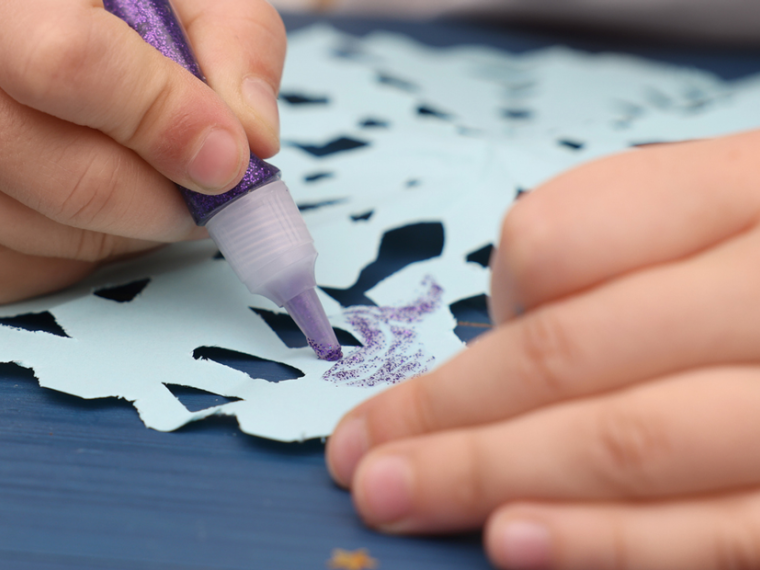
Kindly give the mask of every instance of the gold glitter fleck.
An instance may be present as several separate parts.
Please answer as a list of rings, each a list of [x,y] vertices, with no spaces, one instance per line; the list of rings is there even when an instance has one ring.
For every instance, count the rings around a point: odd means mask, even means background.
[[[379,565],[377,560],[369,556],[369,551],[363,548],[353,551],[349,551],[341,549],[335,549],[332,553],[332,557],[328,562],[328,567],[337,570],[371,570],[377,568]]]

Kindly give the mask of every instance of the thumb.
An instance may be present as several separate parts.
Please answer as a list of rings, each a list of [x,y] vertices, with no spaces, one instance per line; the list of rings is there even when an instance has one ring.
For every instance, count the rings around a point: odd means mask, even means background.
[[[0,53],[6,54],[0,61],[0,87],[18,102],[67,121],[99,130],[135,152],[162,174],[189,189],[209,193],[219,193],[230,189],[242,178],[248,163],[249,150],[245,131],[231,110],[209,87],[144,41],[125,23],[99,6],[83,1],[61,3],[55,0],[0,3],[0,21],[15,21],[16,25],[0,35]]]

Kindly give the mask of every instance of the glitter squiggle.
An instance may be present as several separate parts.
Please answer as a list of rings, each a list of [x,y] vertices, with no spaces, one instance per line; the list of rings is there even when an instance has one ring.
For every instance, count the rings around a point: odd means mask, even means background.
[[[360,337],[363,347],[346,356],[323,375],[323,379],[342,385],[370,387],[380,384],[396,384],[410,377],[422,374],[429,370],[435,358],[427,353],[419,343],[417,333],[411,325],[422,321],[425,315],[432,313],[439,307],[443,289],[429,275],[421,284],[428,290],[409,305],[398,307],[355,306],[343,312],[346,320]]]

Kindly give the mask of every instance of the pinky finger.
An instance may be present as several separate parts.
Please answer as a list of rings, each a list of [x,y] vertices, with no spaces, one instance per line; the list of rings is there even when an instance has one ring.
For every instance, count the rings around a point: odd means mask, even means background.
[[[663,503],[614,504],[596,505],[517,504],[501,508],[490,517],[485,534],[486,551],[494,565],[505,570],[617,570],[622,568],[649,570],[699,570],[760,568],[760,491]]]
[[[88,275],[97,267],[98,263],[67,259],[42,257],[23,254],[0,246],[0,305],[53,292],[67,287],[79,281]]]

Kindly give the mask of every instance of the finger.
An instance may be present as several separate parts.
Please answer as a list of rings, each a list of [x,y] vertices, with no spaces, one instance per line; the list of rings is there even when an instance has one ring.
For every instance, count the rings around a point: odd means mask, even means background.
[[[184,0],[176,4],[200,63],[210,85],[231,108],[245,128],[252,151],[258,156],[265,158],[272,156],[279,150],[279,118],[277,98],[286,48],[285,30],[279,15],[270,4],[261,0],[220,0],[213,2],[202,0]]]
[[[570,171],[549,182],[516,203],[504,221],[498,252],[492,259],[491,315],[497,325],[514,316],[518,308],[528,309],[587,288],[624,273],[689,256],[743,231],[757,222],[760,198],[755,189],[755,157],[760,150],[760,131],[712,140],[647,148],[600,160]]]
[[[359,512],[370,525],[398,532],[438,532],[477,528],[497,506],[518,500],[563,500],[567,501],[651,499],[706,493],[749,486],[760,480],[760,445],[757,435],[760,424],[760,368],[711,369],[682,375],[604,397],[547,408],[520,418],[481,428],[451,431],[389,443],[370,452],[360,463],[351,485]]]
[[[746,569],[760,567],[760,492],[754,490],[730,495],[660,503],[580,504],[518,504],[502,507],[490,519],[484,539],[491,560],[496,567],[512,570],[535,570],[552,568],[558,570],[616,570],[622,568],[656,570],[683,570]]]
[[[0,246],[0,304],[10,303],[50,293],[67,287],[81,280],[91,273],[97,267],[97,263],[66,259],[29,256]]]
[[[190,189],[208,192],[218,192],[230,189],[240,180],[248,164],[249,150],[244,130],[232,112],[211,89],[144,41],[125,23],[90,1],[62,2],[55,0],[34,0],[34,9],[29,9],[29,2],[0,2],[0,20],[16,23],[0,36],[0,87],[18,102],[64,120],[102,131],[119,143],[134,150],[162,174]]]
[[[89,262],[97,262],[116,258],[122,256],[154,249],[162,244],[158,242],[122,237],[107,233],[90,231],[58,223],[0,193],[0,245],[28,256],[61,258]]]
[[[61,224],[98,232],[156,241],[169,242],[196,237],[202,232],[195,226],[174,184],[157,172],[138,156],[98,131],[72,124],[21,105],[0,90],[0,139],[13,142],[0,150],[0,187],[9,197]],[[53,255],[52,251],[28,250],[37,255]],[[34,239],[45,240],[45,234],[35,234]],[[19,235],[30,236],[30,232],[22,228]],[[10,241],[6,239],[0,242],[10,246]],[[13,228],[19,228],[19,223],[12,223]]]
[[[642,271],[529,313],[488,333],[458,356],[431,373],[398,385],[355,408],[337,427],[327,447],[328,463],[337,482],[347,484],[360,457],[371,447],[390,440],[509,418],[551,403],[613,390],[633,383],[699,366],[756,361],[760,355],[760,310],[754,300],[760,285],[760,270],[745,260],[755,258],[760,248],[760,231],[743,234],[708,252],[683,261]]]

